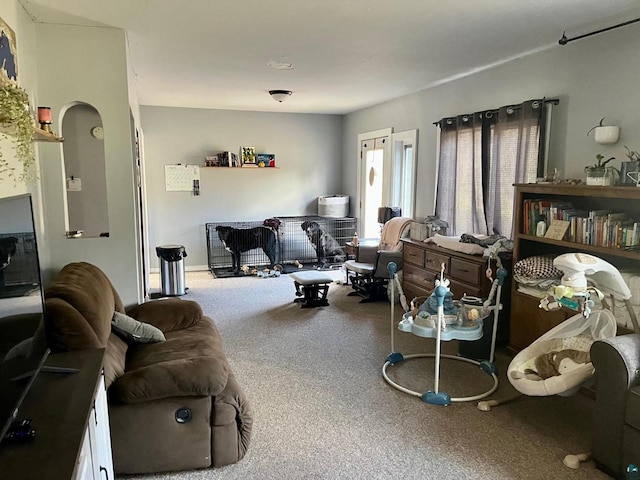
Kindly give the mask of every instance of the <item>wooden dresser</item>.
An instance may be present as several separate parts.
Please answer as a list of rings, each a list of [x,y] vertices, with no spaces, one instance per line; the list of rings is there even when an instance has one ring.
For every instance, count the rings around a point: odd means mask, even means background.
[[[403,289],[408,302],[415,297],[430,295],[435,285],[435,281],[440,275],[441,265],[445,264],[445,277],[451,281],[449,287],[455,300],[465,295],[487,298],[491,288],[491,282],[486,276],[488,259],[479,255],[471,255],[440,247],[434,244],[407,239],[403,239]],[[508,320],[510,290],[510,265],[504,265],[509,272],[501,293],[503,307],[501,312],[497,338],[502,342],[508,340],[509,321]],[[492,262],[491,267],[495,276],[496,262]]]

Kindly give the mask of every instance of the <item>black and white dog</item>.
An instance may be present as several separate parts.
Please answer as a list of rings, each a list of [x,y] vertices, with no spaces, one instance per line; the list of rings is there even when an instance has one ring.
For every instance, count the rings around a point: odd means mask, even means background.
[[[270,267],[273,267],[276,262],[277,245],[275,235],[272,229],[263,226],[245,229],[239,229],[228,226],[216,226],[216,230],[221,241],[224,245],[226,250],[232,254],[233,272],[240,272],[241,253],[257,248],[261,248],[270,260]]]
[[[327,263],[329,257],[335,262],[344,261],[346,257],[344,249],[340,245],[330,234],[325,231],[321,225],[314,221],[304,221],[301,225],[302,230],[304,230],[309,240],[315,248],[318,259],[322,264]]]
[[[0,271],[4,270],[4,269],[10,265],[11,259],[16,253],[16,248],[18,240],[15,236],[0,238]]]

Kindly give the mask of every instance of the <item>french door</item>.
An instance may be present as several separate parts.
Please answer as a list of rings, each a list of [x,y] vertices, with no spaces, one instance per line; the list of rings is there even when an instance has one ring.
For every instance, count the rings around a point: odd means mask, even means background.
[[[360,226],[359,237],[364,238],[379,238],[381,226],[378,222],[378,208],[388,204],[390,197],[390,184],[389,179],[391,172],[390,151],[391,147],[390,142],[391,129],[387,129],[358,135],[359,149],[360,155],[358,173],[359,220]]]
[[[415,203],[417,176],[417,139],[418,131],[414,130],[397,133],[392,133],[392,129],[386,129],[358,135],[359,161],[358,176],[359,224],[359,235],[364,238],[376,238],[380,236],[381,226],[378,222],[378,208],[383,206],[400,207],[402,216],[414,218],[415,212]]]

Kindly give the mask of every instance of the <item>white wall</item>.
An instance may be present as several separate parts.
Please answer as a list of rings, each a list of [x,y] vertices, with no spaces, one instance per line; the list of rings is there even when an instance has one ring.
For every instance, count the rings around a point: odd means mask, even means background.
[[[232,221],[259,221],[275,216],[291,216],[317,213],[317,196],[342,193],[342,117],[334,115],[289,114],[177,108],[143,107],[141,109],[145,138],[145,153],[146,191],[149,218],[148,230],[152,268],[159,268],[159,261],[155,254],[155,247],[170,244],[184,245],[188,255],[185,261],[186,268],[199,268],[207,265],[207,257],[205,223],[209,222]],[[205,155],[225,151],[239,152],[240,146],[254,146],[257,153],[275,153],[277,168],[241,168],[203,167]],[[194,196],[188,192],[165,192],[164,165],[176,163],[201,165],[200,196]]]
[[[34,24],[17,0],[0,0],[0,17],[14,30],[16,37],[16,45],[18,53],[18,84],[30,95],[33,106],[38,106],[38,86],[36,56],[36,45]],[[33,196],[34,214],[36,225],[36,234],[39,241],[39,252],[41,263],[46,264],[49,254],[46,243],[39,240],[45,238],[44,227],[44,215],[42,205],[40,184],[37,180],[27,183],[17,183],[3,176],[0,179],[0,197],[6,197],[25,193],[29,193]],[[7,139],[0,139],[0,147],[4,156],[19,173],[22,165],[15,159],[13,147],[13,143]],[[37,156],[40,144],[34,144]]]
[[[487,109],[535,98],[560,98],[560,105],[555,109],[550,165],[561,169],[564,178],[584,178],[583,168],[595,162],[595,155],[616,156],[612,164],[619,167],[621,161],[626,161],[624,144],[635,150],[640,149],[640,97],[638,89],[640,76],[640,37],[636,26],[628,26],[623,28],[556,47],[465,78],[346,115],[344,123],[343,170],[345,180],[344,193],[354,196],[356,192],[356,176],[357,134],[392,126],[396,132],[415,128],[419,129],[418,189],[416,207],[416,218],[421,219],[434,212],[437,128],[432,124],[443,117]],[[588,138],[585,133],[603,117],[607,117],[607,124],[621,125],[621,136],[619,142],[613,146],[595,144],[592,133]]]
[[[40,146],[47,240],[50,256],[45,275],[45,282],[68,262],[87,261],[101,268],[110,279],[126,305],[137,303],[142,297],[136,205],[133,154],[127,78],[125,33],[120,29],[38,24],[36,28],[37,44],[37,58],[40,100],[52,108],[54,122],[53,129],[64,136],[65,132],[60,130],[63,111],[75,102],[84,102],[96,108],[103,120],[110,238],[66,239],[65,187],[61,144],[48,144]]]
[[[35,49],[35,41],[33,24],[18,1],[12,0],[0,0],[0,15],[6,24],[15,32],[17,52],[17,79],[19,84],[32,98],[34,104],[37,100],[37,71],[34,53]],[[22,183],[15,184],[13,180],[7,178],[3,175],[0,179],[0,196],[4,197],[28,192],[36,184],[29,185]],[[11,166],[17,169],[16,175],[19,176],[22,170],[21,165],[15,158],[12,141],[1,135],[0,140],[0,145],[2,149],[3,158],[9,162]]]
[[[78,104],[67,110],[64,117],[62,129],[65,133],[66,139],[63,145],[65,172],[67,179],[73,177],[81,182],[81,190],[66,190],[69,231],[83,230],[83,237],[98,237],[102,234],[109,231],[106,183],[104,145],[103,140],[94,137],[91,133],[91,129],[95,126],[101,126],[102,122],[99,113],[93,108],[84,104]]]

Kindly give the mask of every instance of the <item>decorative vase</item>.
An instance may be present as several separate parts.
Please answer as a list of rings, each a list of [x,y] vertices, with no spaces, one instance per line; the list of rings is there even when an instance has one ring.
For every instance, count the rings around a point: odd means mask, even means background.
[[[596,143],[601,144],[613,144],[617,142],[619,138],[620,126],[599,126],[595,128],[595,139]]]
[[[605,167],[585,167],[584,172],[585,170],[586,176],[586,185],[604,185],[604,181]]]
[[[596,167],[593,166],[589,167],[585,167],[586,179],[586,184],[588,185],[609,186],[615,184],[616,169],[612,167]]]

